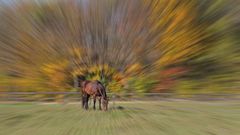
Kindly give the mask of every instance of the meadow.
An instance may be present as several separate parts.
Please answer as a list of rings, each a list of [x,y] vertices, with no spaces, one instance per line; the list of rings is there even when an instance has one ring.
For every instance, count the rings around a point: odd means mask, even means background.
[[[95,111],[90,108],[90,110],[86,111],[82,109],[80,104],[50,104],[28,103],[24,103],[0,104],[0,135],[240,135],[240,103],[235,101],[210,101],[212,102],[197,101],[175,100],[177,101],[162,101],[152,102],[148,101],[124,102],[117,102],[114,109],[112,104],[110,104],[110,109],[106,112],[95,110]]]

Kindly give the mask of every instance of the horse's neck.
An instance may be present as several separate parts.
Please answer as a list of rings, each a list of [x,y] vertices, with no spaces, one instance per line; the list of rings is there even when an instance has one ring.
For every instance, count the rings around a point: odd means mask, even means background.
[[[100,91],[103,98],[106,99],[107,99],[107,96],[105,87],[100,83],[99,84],[101,88]]]

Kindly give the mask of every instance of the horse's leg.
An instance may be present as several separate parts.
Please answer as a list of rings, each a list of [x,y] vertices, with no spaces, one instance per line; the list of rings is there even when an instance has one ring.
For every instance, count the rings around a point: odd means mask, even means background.
[[[85,102],[85,108],[87,111],[88,107],[88,103],[90,95],[87,94]]]
[[[99,110],[102,110],[101,105],[101,97],[99,97],[98,101],[99,99]]]
[[[82,108],[85,108],[86,95],[82,94]]]
[[[96,105],[95,107],[96,101],[96,96],[94,96],[93,99],[94,104],[93,105],[93,109],[96,110]]]

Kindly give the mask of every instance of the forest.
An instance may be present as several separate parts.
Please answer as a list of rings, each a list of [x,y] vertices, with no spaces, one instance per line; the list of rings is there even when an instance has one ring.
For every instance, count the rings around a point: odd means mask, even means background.
[[[117,93],[159,93],[163,92],[184,93],[240,93],[240,2],[233,0],[181,0],[181,2],[177,0],[83,0],[21,1],[15,1],[7,2],[3,0],[0,3],[0,92],[19,92],[78,91],[74,86],[74,79],[79,75],[83,75],[89,80],[99,80],[104,84],[108,92]]]

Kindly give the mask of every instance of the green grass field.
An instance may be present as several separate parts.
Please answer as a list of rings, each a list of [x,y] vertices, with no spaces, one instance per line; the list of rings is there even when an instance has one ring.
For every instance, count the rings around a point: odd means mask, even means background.
[[[240,103],[232,101],[199,102],[196,101],[162,101],[158,102],[117,102],[115,106],[122,106],[124,109],[111,109],[107,112],[105,112],[90,110],[86,111],[82,110],[80,104],[66,104],[68,105],[54,104],[45,105],[41,104],[0,104],[0,135],[240,135]]]

